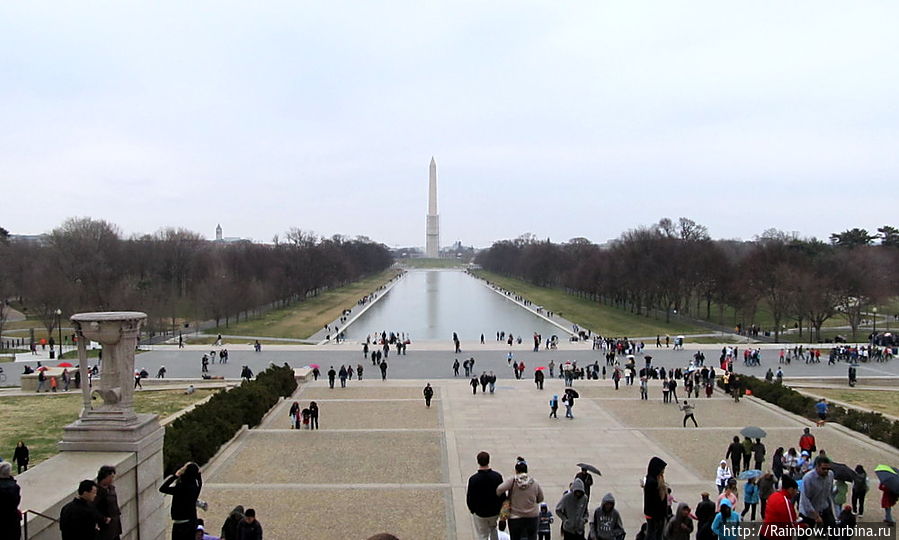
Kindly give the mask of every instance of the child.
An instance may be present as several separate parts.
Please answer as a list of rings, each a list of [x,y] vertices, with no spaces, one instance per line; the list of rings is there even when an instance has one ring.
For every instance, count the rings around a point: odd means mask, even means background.
[[[507,524],[507,520],[499,520],[497,526],[497,540],[511,540],[510,534],[506,532]]]
[[[301,412],[302,427],[308,429],[311,415],[311,412],[309,408],[304,408]],[[301,426],[298,425],[297,427],[299,430]]]
[[[559,404],[558,397],[557,395],[553,395],[549,402],[551,408],[550,417],[557,418],[557,412]]]
[[[552,512],[548,509],[548,505],[545,503],[541,503],[540,508],[540,512],[538,516],[538,527],[537,531],[538,535],[538,540],[550,540],[551,536],[551,525],[554,520]]]
[[[851,504],[844,504],[838,518],[837,524],[841,531],[839,531],[838,538],[843,538],[847,539],[852,537],[848,530],[855,527],[857,523],[856,517],[853,513]]]

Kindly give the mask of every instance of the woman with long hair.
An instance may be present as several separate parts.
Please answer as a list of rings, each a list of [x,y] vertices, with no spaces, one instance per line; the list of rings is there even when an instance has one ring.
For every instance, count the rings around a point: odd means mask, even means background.
[[[170,515],[173,521],[172,530],[172,540],[195,540],[197,525],[197,503],[202,487],[202,480],[199,466],[193,462],[188,462],[166,479],[160,487],[159,491],[173,496]]]

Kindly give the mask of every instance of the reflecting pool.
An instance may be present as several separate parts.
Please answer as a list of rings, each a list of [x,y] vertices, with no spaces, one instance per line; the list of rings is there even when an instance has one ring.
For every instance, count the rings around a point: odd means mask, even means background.
[[[377,332],[405,332],[414,340],[451,340],[455,331],[463,341],[478,340],[483,332],[487,341],[496,340],[496,331],[521,337],[526,344],[531,340],[534,332],[541,334],[544,340],[555,334],[565,340],[565,332],[493,291],[481,281],[460,270],[412,270],[383,297],[346,330],[345,337],[351,340],[364,339],[365,335]]]

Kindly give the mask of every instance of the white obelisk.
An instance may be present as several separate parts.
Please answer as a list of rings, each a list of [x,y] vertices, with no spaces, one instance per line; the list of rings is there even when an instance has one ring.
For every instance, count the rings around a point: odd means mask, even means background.
[[[437,211],[437,183],[436,162],[432,156],[429,169],[429,198],[426,231],[426,257],[431,258],[439,258],[439,217]]]

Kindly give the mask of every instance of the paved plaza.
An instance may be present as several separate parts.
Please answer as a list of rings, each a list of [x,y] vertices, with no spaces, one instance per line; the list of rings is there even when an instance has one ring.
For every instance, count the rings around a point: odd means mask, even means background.
[[[547,504],[554,507],[583,460],[600,468],[604,476],[594,478],[594,500],[611,490],[630,536],[636,533],[642,519],[642,492],[638,484],[652,455],[660,456],[669,463],[666,477],[678,499],[695,506],[701,491],[715,492],[714,473],[730,439],[745,425],[759,425],[770,433],[765,440],[769,457],[778,446],[796,446],[803,427],[812,427],[821,447],[838,461],[864,464],[869,472],[879,463],[897,463],[899,452],[835,426],[815,428],[814,424],[750,398],[736,403],[720,394],[695,400],[699,428],[681,428],[682,415],[673,404],[662,404],[659,387],[652,388],[650,401],[640,401],[636,385],[615,391],[610,381],[579,381],[574,420],[548,418],[548,399],[563,390],[560,380],[550,380],[542,392],[529,380],[499,380],[495,394],[473,394],[466,380],[431,379],[436,396],[429,410],[421,397],[422,379],[366,380],[331,390],[324,379],[302,385],[294,396],[277,405],[260,427],[244,434],[207,467],[203,495],[210,505],[204,519],[216,532],[230,509],[239,504],[256,508],[268,538],[361,539],[386,530],[402,538],[473,539],[473,526],[464,501],[467,478],[476,470],[475,455],[483,449],[491,453],[493,467],[505,475],[511,474],[516,455],[526,457],[531,472],[544,489]],[[288,408],[295,399],[305,406],[314,399],[321,408],[320,431],[289,430]],[[876,513],[877,489],[869,493],[868,507]]]

